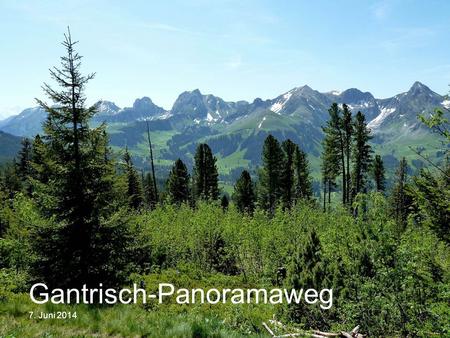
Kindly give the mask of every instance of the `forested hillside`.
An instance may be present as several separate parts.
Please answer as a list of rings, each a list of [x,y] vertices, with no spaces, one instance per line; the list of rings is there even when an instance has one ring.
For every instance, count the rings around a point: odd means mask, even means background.
[[[127,143],[119,144],[114,133],[104,123],[91,123],[100,105],[86,106],[85,89],[95,74],[83,75],[77,47],[68,31],[63,42],[65,50],[60,67],[49,71],[53,82],[42,87],[47,98],[37,101],[46,114],[40,135],[24,140],[16,161],[3,170],[0,179],[0,336],[10,337],[43,336],[111,336],[198,337],[267,336],[268,332],[261,323],[275,320],[274,335],[293,333],[313,338],[313,330],[334,332],[349,331],[359,324],[360,333],[375,337],[450,336],[450,250],[449,243],[450,181],[448,110],[438,103],[404,128],[439,139],[434,158],[414,147],[409,150],[424,164],[413,173],[402,151],[391,152],[396,168],[388,186],[385,163],[378,148],[389,144],[381,141],[388,132],[379,134],[369,126],[376,113],[352,109],[351,103],[327,101],[324,115],[290,109],[286,95],[299,100],[304,99],[294,91],[269,103],[261,101],[252,104],[273,107],[235,120],[212,138],[208,124],[193,124],[182,134],[170,134],[172,123],[182,123],[195,117],[198,99],[206,106],[202,114],[211,121],[206,103],[215,100],[214,105],[225,106],[230,114],[219,118],[230,119],[236,106],[211,97],[205,99],[198,93],[186,93],[181,100],[191,108],[190,115],[173,108],[172,117],[180,120],[158,119],[137,122]],[[317,303],[265,304],[178,304],[172,299],[162,303],[106,305],[102,304],[39,305],[32,303],[27,293],[35,282],[45,283],[49,288],[111,287],[117,289],[137,283],[145,289],[155,291],[158,282],[170,282],[179,287],[248,289],[281,287],[289,289],[333,289],[333,305],[326,310]],[[231,192],[224,191],[219,184],[221,159],[242,151],[249,162],[241,162]],[[259,117],[261,130],[268,119],[278,120],[283,108],[290,113],[281,121],[282,131],[250,132],[245,126]],[[62,321],[55,319],[40,320],[29,313],[65,311],[76,312],[76,317]],[[130,148],[136,146],[148,153],[148,168],[143,172],[136,167]],[[298,120],[305,132],[301,134],[290,122],[298,114],[306,114],[315,121]],[[303,86],[299,92],[308,94],[311,101],[319,93]],[[169,142],[167,153],[154,146],[163,139]],[[155,165],[163,159],[168,171],[155,170]],[[401,104],[399,113],[406,114],[410,106]],[[120,149],[120,157],[111,149],[110,142]],[[422,92],[421,84],[415,84],[411,90]],[[350,92],[339,97],[351,101]],[[156,135],[154,129],[166,131]],[[391,109],[388,102],[382,109]],[[155,114],[164,113],[155,107]]]

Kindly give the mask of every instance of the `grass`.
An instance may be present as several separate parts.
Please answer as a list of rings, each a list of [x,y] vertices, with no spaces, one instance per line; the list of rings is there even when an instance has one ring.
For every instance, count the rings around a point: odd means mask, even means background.
[[[4,338],[23,337],[239,337],[243,336],[254,337],[267,337],[261,324],[265,320],[270,319],[275,311],[273,305],[259,305],[251,304],[241,305],[225,304],[209,305],[201,304],[179,305],[172,300],[161,304],[155,303],[106,306],[70,305],[56,305],[49,303],[42,305],[32,303],[28,294],[17,294],[9,293],[0,303],[0,337]],[[152,286],[160,282],[170,282],[179,287],[200,287],[204,288],[213,287],[246,287],[251,286],[242,282],[241,278],[219,275],[197,276],[193,273],[167,270],[162,273],[143,276],[134,276],[139,280],[144,279],[149,290],[154,291]],[[78,318],[64,319],[30,319],[30,310],[37,318],[41,312],[49,313],[60,311],[76,312]]]

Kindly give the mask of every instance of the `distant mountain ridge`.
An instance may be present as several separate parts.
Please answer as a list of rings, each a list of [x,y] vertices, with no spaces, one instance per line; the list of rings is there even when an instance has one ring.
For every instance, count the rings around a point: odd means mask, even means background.
[[[351,88],[341,92],[334,91],[322,93],[313,89],[306,85],[294,88],[276,98],[264,100],[257,98],[251,103],[246,101],[228,102],[216,96],[210,94],[204,95],[197,89],[181,93],[173,104],[172,109],[168,111],[157,105],[148,97],[137,98],[131,107],[119,108],[115,103],[105,100],[97,101],[98,113],[94,116],[94,121],[129,123],[145,120],[166,119],[170,118],[174,121],[179,121],[190,124],[229,124],[253,114],[263,111],[270,112],[283,116],[302,116],[320,123],[327,118],[327,110],[332,102],[346,103],[353,112],[363,111],[371,128],[375,131],[381,128],[385,123],[404,116],[419,113],[415,110],[424,110],[441,106],[450,105],[449,101],[420,82],[415,82],[409,91],[384,99],[377,99],[369,92],[363,92],[356,88]],[[41,125],[47,115],[40,107],[26,108],[19,114],[0,121],[0,130],[19,136],[32,136],[37,133],[41,132]]]
[[[396,147],[404,148],[411,144],[429,140],[434,136],[418,122],[417,115],[421,113],[432,113],[436,107],[450,107],[450,101],[444,96],[437,94],[421,82],[415,82],[408,91],[385,99],[377,99],[371,93],[352,88],[343,91],[319,92],[306,85],[294,88],[272,99],[256,98],[253,102],[241,101],[227,101],[211,94],[202,94],[199,89],[182,92],[168,111],[155,104],[149,97],[137,98],[131,107],[120,108],[111,101],[102,100],[96,103],[98,111],[94,117],[92,123],[108,122],[111,146],[121,148],[127,146],[136,156],[141,158],[142,166],[146,166],[146,125],[148,120],[151,131],[154,135],[156,152],[160,165],[168,165],[179,156],[190,165],[196,145],[200,142],[208,142],[216,153],[221,171],[229,173],[238,167],[257,166],[260,160],[260,153],[264,139],[269,133],[281,139],[290,138],[301,146],[318,163],[323,135],[322,129],[328,118],[328,110],[333,102],[340,104],[346,103],[353,112],[361,111],[365,114],[368,124],[375,136],[373,140],[386,155],[397,157]],[[41,125],[47,115],[41,108],[29,108],[17,115],[0,122],[0,129],[11,134],[30,137],[42,132]]]

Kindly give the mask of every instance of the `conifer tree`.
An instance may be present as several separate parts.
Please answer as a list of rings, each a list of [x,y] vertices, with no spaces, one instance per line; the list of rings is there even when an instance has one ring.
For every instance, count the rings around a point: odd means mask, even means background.
[[[352,144],[352,140],[354,131],[352,114],[347,104],[343,104],[342,113],[342,120],[343,140],[345,151],[346,168],[345,169],[346,179],[345,183],[346,187],[346,201],[351,204],[352,195],[355,193],[353,192],[352,194],[351,178],[350,166],[351,160]]]
[[[194,193],[196,199],[215,200],[219,199],[218,177],[218,173],[216,163],[216,159],[210,148],[207,144],[199,144],[194,157],[194,171],[193,175],[194,185]]]
[[[16,193],[21,190],[21,180],[17,172],[17,165],[14,159],[12,164],[6,164],[3,169],[1,177],[0,184],[1,191],[5,192],[8,199],[12,199]]]
[[[407,187],[407,172],[408,168],[407,163],[405,158],[403,157],[399,163],[399,165],[396,171],[394,186],[392,192],[391,198],[392,212],[395,219],[401,230],[403,230],[406,225],[407,216],[408,214],[409,200],[406,189]]]
[[[296,247],[292,256],[292,259],[288,268],[287,287],[292,289],[311,288],[319,289],[326,286],[326,268],[323,261],[320,241],[315,230],[313,228],[307,236],[304,244]],[[291,320],[305,324],[308,327],[323,325],[323,316],[319,315],[319,310],[300,302],[299,304],[291,303],[288,308],[288,313]]]
[[[255,197],[254,186],[250,174],[247,170],[243,170],[241,174],[234,187],[234,191],[233,198],[235,204],[238,210],[242,213],[247,213],[252,214],[254,210],[255,206]]]
[[[94,74],[83,76],[80,70],[82,57],[74,50],[75,43],[68,31],[63,42],[67,54],[61,58],[61,67],[51,69],[50,74],[60,88],[56,89],[47,84],[43,84],[43,90],[54,103],[50,104],[37,100],[40,105],[48,114],[44,126],[45,137],[35,139],[35,147],[33,155],[33,168],[36,172],[34,187],[37,196],[36,200],[42,214],[56,223],[36,228],[35,239],[33,245],[36,255],[33,272],[35,278],[46,283],[50,287],[80,287],[84,284],[98,286],[101,281],[106,286],[115,286],[123,282],[121,272],[129,260],[129,252],[124,243],[132,242],[128,228],[121,218],[117,217],[112,221],[107,221],[117,209],[114,200],[113,188],[115,180],[113,162],[105,154],[109,153],[108,143],[103,125],[93,129],[89,127],[89,121],[96,111],[96,105],[86,109],[84,92],[86,84],[93,78]]]
[[[325,135],[324,146],[326,146],[324,157],[327,157],[326,166],[326,171],[331,173],[335,169],[330,167],[330,165],[333,161],[333,166],[336,164],[341,172],[342,180],[342,202],[345,206],[348,202],[348,180],[346,166],[346,133],[342,126],[347,126],[342,121],[341,111],[336,103],[333,103],[329,110],[329,119],[326,126],[323,129]]]
[[[135,168],[134,168],[130,154],[127,148],[126,149],[123,158],[125,165],[125,171],[127,183],[127,193],[129,202],[129,206],[134,209],[139,209],[143,204],[143,198],[141,182],[140,183],[139,177]]]
[[[282,204],[284,208],[289,208],[293,205],[294,191],[294,157],[295,151],[297,147],[289,138],[282,143],[282,147],[284,154],[284,158],[281,179],[281,194]]]
[[[382,159],[380,155],[376,155],[373,162],[372,167],[372,172],[375,184],[375,188],[377,192],[381,192],[385,190],[385,173],[384,164]]]
[[[371,154],[372,152],[370,144],[368,143],[371,138],[370,129],[368,129],[364,114],[363,115],[359,110],[355,118],[354,142],[353,151],[353,186],[352,195],[355,196],[359,193],[365,191],[367,174],[371,163]]]
[[[24,181],[25,181],[30,174],[31,172],[31,166],[32,146],[30,141],[28,138],[24,138],[21,143],[22,147],[18,154],[18,162],[16,163],[17,173],[20,178]]]
[[[17,174],[21,181],[23,189],[31,196],[30,176],[32,172],[31,162],[32,152],[32,147],[31,142],[28,138],[24,138],[21,143],[22,147],[18,154],[18,161],[16,164],[16,170]]]
[[[331,194],[332,190],[336,187],[336,179],[339,174],[341,166],[341,153],[339,143],[339,139],[336,134],[334,130],[330,127],[324,128],[325,135],[324,139],[322,143],[323,145],[322,162],[321,169],[322,173],[323,195],[323,210],[326,211],[326,204],[331,205]]]
[[[170,203],[179,204],[183,203],[188,202],[189,198],[189,176],[188,171],[186,166],[181,159],[177,159],[174,164],[169,175],[166,186],[167,186],[167,193],[168,199]]]
[[[223,211],[226,211],[228,208],[229,204],[229,200],[227,196],[227,195],[223,194],[225,195],[222,195],[221,202],[221,206]]]
[[[296,201],[300,199],[308,200],[313,197],[313,193],[311,179],[310,175],[309,162],[306,153],[303,151],[296,144],[294,154],[295,183],[294,192]]]
[[[274,213],[276,205],[279,202],[282,195],[282,190],[281,185],[284,163],[283,151],[277,139],[270,135],[265,140],[262,153],[262,167],[259,173],[259,186],[260,192],[258,196],[260,205],[264,210],[268,211],[272,214]]]
[[[158,202],[157,203],[157,198],[156,193],[154,189],[155,183],[154,185],[153,177],[152,173],[149,172],[144,175],[143,176],[143,188],[144,200],[147,206],[150,210],[153,210],[156,206]]]
[[[44,159],[46,151],[46,146],[39,134],[37,134],[34,139],[32,144],[31,165],[31,175],[32,179],[45,184],[48,180],[48,174],[49,170],[46,166],[46,162]]]

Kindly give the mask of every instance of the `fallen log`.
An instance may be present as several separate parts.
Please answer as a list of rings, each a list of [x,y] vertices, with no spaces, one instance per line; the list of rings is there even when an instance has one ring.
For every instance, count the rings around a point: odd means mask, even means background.
[[[340,331],[339,333],[331,332],[325,332],[318,330],[314,330],[311,332],[302,332],[298,330],[294,333],[287,333],[279,335],[276,335],[270,327],[264,322],[262,324],[263,326],[273,338],[301,337],[322,338],[336,337],[345,338],[364,338],[365,336],[359,333],[359,325],[354,328],[350,332]],[[269,324],[270,323],[278,328],[285,330],[287,330],[285,326],[281,322],[274,320],[269,320]]]

